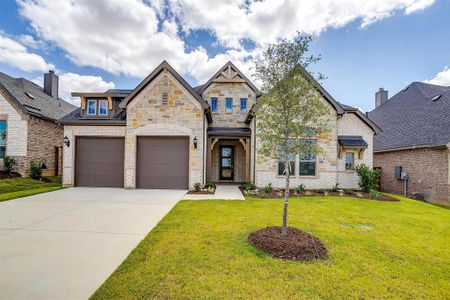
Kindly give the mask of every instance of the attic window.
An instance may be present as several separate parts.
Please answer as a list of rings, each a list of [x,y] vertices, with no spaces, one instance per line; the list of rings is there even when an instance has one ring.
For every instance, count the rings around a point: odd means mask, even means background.
[[[29,98],[34,100],[35,98],[31,93],[25,92],[25,93]]]
[[[168,103],[168,93],[166,92],[165,91],[162,95],[162,105],[167,105]]]
[[[432,100],[432,101],[436,101],[442,97],[442,95],[437,95],[433,97]]]

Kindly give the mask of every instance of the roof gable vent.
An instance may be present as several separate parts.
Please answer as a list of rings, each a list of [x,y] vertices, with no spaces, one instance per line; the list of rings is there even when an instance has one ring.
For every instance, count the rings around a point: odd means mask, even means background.
[[[432,98],[433,103],[434,102],[440,99],[442,96],[441,94],[437,95]]]

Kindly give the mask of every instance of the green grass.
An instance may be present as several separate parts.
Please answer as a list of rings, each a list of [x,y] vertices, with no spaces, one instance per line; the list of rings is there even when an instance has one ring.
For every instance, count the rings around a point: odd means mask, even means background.
[[[46,177],[51,181],[49,182],[45,182],[28,178],[19,178],[21,177],[0,180],[0,202],[3,201],[10,200],[18,198],[32,195],[56,190],[61,189],[61,178],[57,176]]]
[[[270,257],[248,244],[246,238],[250,232],[266,226],[280,225],[283,200],[209,201],[181,201],[147,236],[91,298],[96,299],[298,299],[338,298],[363,299],[371,298],[436,299],[450,299],[450,210],[403,198],[400,202],[382,202],[330,196],[293,198],[289,204],[289,225],[306,230],[322,240],[329,250],[329,260],[304,263],[284,261]],[[362,225],[372,226],[372,229],[357,228]]]

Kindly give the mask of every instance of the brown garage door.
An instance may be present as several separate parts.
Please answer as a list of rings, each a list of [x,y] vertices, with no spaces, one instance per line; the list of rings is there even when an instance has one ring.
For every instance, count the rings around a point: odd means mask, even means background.
[[[124,138],[96,137],[78,137],[76,145],[76,165],[75,184],[78,186],[101,187],[123,187],[124,183]]]
[[[189,139],[186,137],[138,137],[137,158],[137,188],[144,188],[179,189],[188,189],[189,148]]]

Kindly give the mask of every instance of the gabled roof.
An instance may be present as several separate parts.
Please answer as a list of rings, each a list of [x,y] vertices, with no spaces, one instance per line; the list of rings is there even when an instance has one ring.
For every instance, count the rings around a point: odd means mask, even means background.
[[[153,71],[127,96],[125,98],[119,105],[120,108],[124,108],[133,100],[135,96],[149,84],[155,78],[166,68],[177,80],[181,84],[201,105],[204,110],[208,120],[210,123],[212,120],[209,104],[202,98],[200,94],[193,89],[181,76],[181,75],[172,68],[168,62],[164,60],[157,68]]]
[[[76,107],[60,98],[56,99],[44,92],[44,89],[34,83],[23,78],[14,78],[4,73],[0,72],[0,90],[17,109],[24,113],[48,120],[55,121],[76,109]]]
[[[246,83],[255,93],[257,97],[261,95],[261,93],[257,87],[230,61],[229,61],[221,68],[204,84],[197,87],[195,87],[196,91],[201,95],[222,73],[228,71],[230,67],[242,80],[241,81]]]
[[[384,131],[374,138],[374,151],[385,151],[399,149],[425,147],[435,147],[448,145],[450,142],[450,86],[443,86],[428,84],[420,82],[414,82],[392,97],[387,101],[372,111],[368,114],[369,118],[377,124]]]

